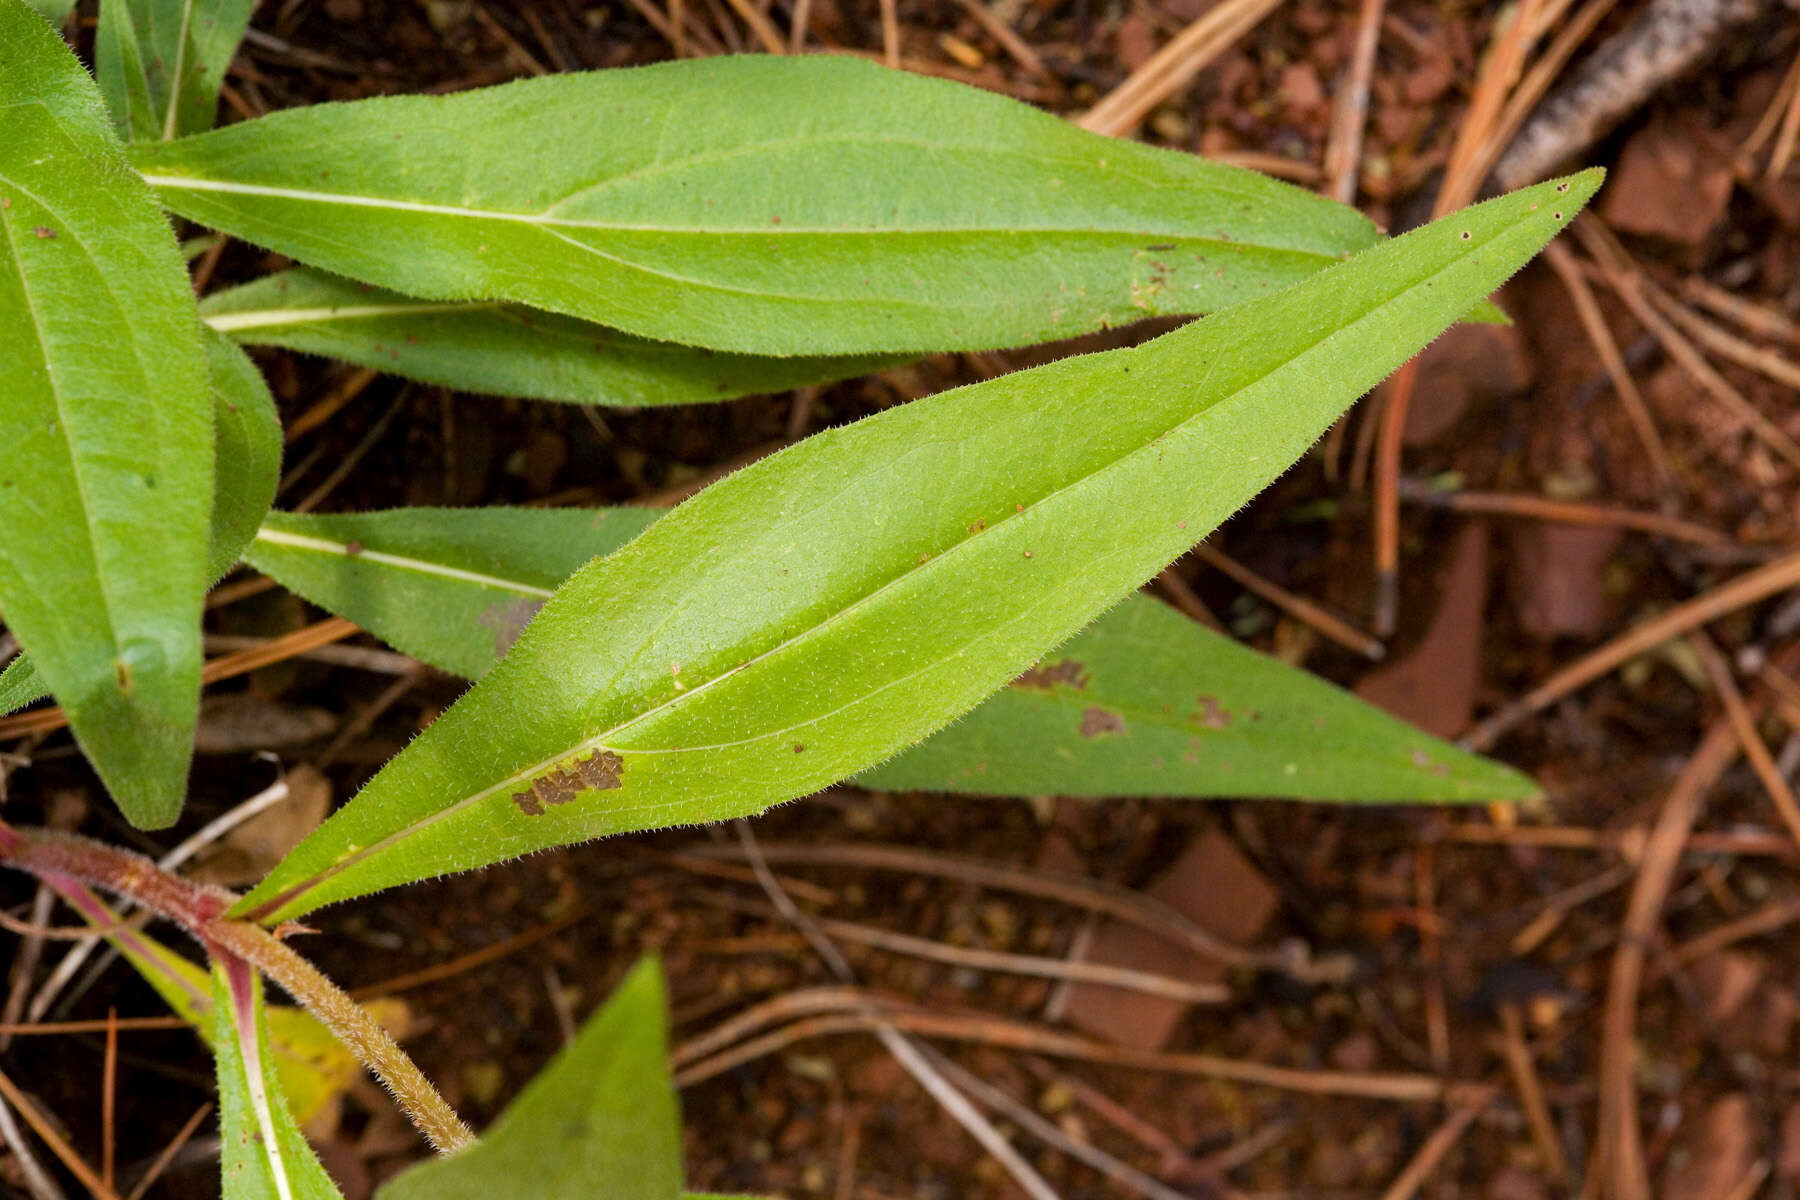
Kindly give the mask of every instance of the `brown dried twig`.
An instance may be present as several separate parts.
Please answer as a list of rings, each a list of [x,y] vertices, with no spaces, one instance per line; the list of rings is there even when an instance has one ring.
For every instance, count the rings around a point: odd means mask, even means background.
[[[1529,519],[1586,527],[1622,529],[1718,549],[1742,548],[1743,544],[1723,532],[1676,517],[1609,504],[1558,500],[1532,494],[1465,491],[1440,491],[1414,480],[1402,480],[1401,495],[1405,501],[1458,512]]]
[[[1493,174],[1503,187],[1518,187],[1551,175],[1557,166],[1586,150],[1664,86],[1707,61],[1728,33],[1768,9],[1771,0],[1652,0],[1632,24],[1608,40],[1587,59],[1573,78],[1537,108],[1496,164]]]
[[[1637,655],[1774,594],[1800,586],[1800,553],[1793,553],[1742,574],[1635,627],[1562,668],[1532,690],[1475,725],[1459,742],[1469,749],[1485,750],[1526,718],[1607,673]]]
[[[1433,206],[1433,217],[1441,217],[1475,200],[1483,178],[1482,151],[1500,117],[1505,98],[1516,82],[1545,5],[1541,0],[1523,0],[1509,24],[1500,31],[1477,80],[1470,104],[1453,144],[1442,185]],[[1399,481],[1404,430],[1417,381],[1418,359],[1410,359],[1391,379],[1378,420],[1373,486],[1374,566],[1373,624],[1376,637],[1391,637],[1397,628],[1399,596]]]
[[[1648,842],[1620,933],[1610,972],[1603,1016],[1599,1080],[1599,1118],[1591,1173],[1611,1200],[1648,1200],[1649,1186],[1639,1128],[1634,1070],[1637,1003],[1644,975],[1645,955],[1703,797],[1739,753],[1738,741],[1730,720],[1715,721],[1666,796]]]
[[[1323,170],[1327,183],[1326,194],[1343,204],[1353,203],[1357,192],[1369,98],[1380,34],[1386,8],[1386,0],[1362,0],[1358,16],[1357,32],[1349,63],[1333,101],[1332,119],[1323,161]]]
[[[1223,0],[1187,27],[1076,122],[1089,131],[1122,137],[1132,132],[1153,109],[1194,78],[1196,74],[1278,7],[1281,0]]]

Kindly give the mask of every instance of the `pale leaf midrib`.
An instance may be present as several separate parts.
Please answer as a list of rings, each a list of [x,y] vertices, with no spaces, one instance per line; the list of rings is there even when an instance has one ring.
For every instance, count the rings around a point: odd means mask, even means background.
[[[924,141],[869,132],[822,134],[747,143],[670,158],[656,158],[642,165],[582,186],[554,202],[549,211],[575,200],[626,184],[642,182],[702,166],[720,166],[749,156],[802,147],[817,151],[841,145],[876,147],[885,150],[901,147],[933,155],[952,153],[976,157],[987,163],[997,156],[1014,158],[1051,173],[1058,171],[1108,173],[1145,191],[1182,190],[1201,188],[1233,201],[1247,201],[1268,212],[1281,193],[1270,194],[1249,184],[1258,176],[1199,159],[1204,166],[1215,169],[1210,179],[1155,179],[1127,165],[1111,166],[1078,154],[1031,153],[1021,146],[1000,142],[979,145]],[[1124,155],[1143,148],[1117,142],[1108,149]],[[374,103],[395,99],[403,102],[412,98],[375,98]],[[277,114],[266,120],[280,120],[285,114]],[[1364,221],[1367,231],[1372,234],[1373,226]]]
[[[163,141],[173,140],[176,136],[178,115],[185,76],[185,68],[192,14],[195,0],[184,0],[173,69],[170,74],[166,113],[162,125]]]
[[[924,571],[941,569],[944,562],[982,540],[970,537],[931,557],[927,562],[908,567],[866,594],[723,673],[492,784],[411,822],[276,895],[257,908],[257,913],[276,911],[366,859],[509,788],[531,779],[573,754],[605,747],[608,740],[674,706],[683,704],[744,672],[758,663],[830,628]],[[1030,512],[1153,447],[1159,441],[1222,406],[1280,372],[1287,370],[1329,341],[1338,338],[1390,304],[1427,286],[1441,275],[1466,262],[1470,255],[1519,227],[1515,221],[1433,270],[1428,276],[1383,297],[1354,317],[1333,327],[1256,378],[1243,383],[1173,425],[1062,486],[1052,489],[990,528]]]
[[[926,225],[902,228],[850,228],[784,224],[767,226],[753,225],[648,224],[594,219],[573,219],[550,216],[548,211],[516,211],[270,185],[139,170],[144,182],[157,189],[256,196],[322,205],[382,209],[428,215],[512,223],[553,230],[562,229],[709,237],[744,236],[771,238],[810,236],[837,238],[878,238],[980,235],[1057,236],[1096,236],[1172,238],[1185,242],[1264,250],[1335,261],[1338,257],[1321,251],[1224,237],[1129,226],[1016,225]]]
[[[421,301],[414,303],[399,303],[383,305],[343,306],[324,305],[307,308],[248,309],[235,312],[202,314],[202,320],[217,331],[224,333],[275,326],[303,326],[324,324],[336,321],[372,320],[392,316],[402,317],[440,313],[490,311],[501,307],[500,302],[442,302]]]
[[[508,591],[524,596],[548,600],[553,590],[515,580],[468,570],[429,560],[363,548],[352,554],[346,542],[274,529],[264,525],[257,532],[254,540],[274,545],[337,556],[351,562],[369,562],[426,575]]]
[[[225,967],[227,998],[231,1005],[230,1023],[236,1035],[234,1039],[240,1063],[244,1069],[246,1097],[255,1114],[261,1146],[279,1200],[294,1200],[288,1177],[270,1102],[268,1083],[262,1069],[260,1034],[256,1018],[255,983],[241,984],[240,979],[250,971],[243,963],[230,963]],[[240,995],[240,987],[250,988],[249,995]]]

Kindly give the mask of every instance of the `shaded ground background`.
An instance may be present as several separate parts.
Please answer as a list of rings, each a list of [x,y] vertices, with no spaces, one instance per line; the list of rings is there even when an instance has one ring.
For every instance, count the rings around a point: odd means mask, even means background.
[[[811,911],[961,947],[1102,958],[1230,985],[1228,1003],[1191,1009],[1124,993],[1099,995],[845,943],[868,988],[952,1014],[974,1014],[1226,1059],[1104,1066],[996,1044],[975,1016],[947,1053],[1055,1124],[1191,1196],[1403,1196],[1423,1167],[1422,1195],[1519,1200],[1575,1194],[1594,1149],[1608,975],[1655,822],[1677,776],[1723,711],[1701,647],[1682,639],[1637,656],[1519,723],[1494,749],[1545,785],[1545,806],[1523,814],[1189,802],[1025,803],[833,790],[756,822],[762,843],[833,849],[844,862],[775,865]],[[1408,503],[1401,510],[1399,632],[1377,668],[1191,555],[1153,590],[1192,611],[1202,605],[1246,641],[1367,693],[1437,732],[1453,736],[1581,654],[1795,545],[1795,469],[1620,303],[1603,270],[1588,273],[1671,465],[1664,483],[1584,331],[1565,282],[1539,263],[1503,294],[1517,329],[1459,329],[1423,361],[1403,462],[1410,483],[1678,516],[1712,533],[1677,537]],[[739,864],[693,852],[736,845],[722,830],[612,840],[325,911],[308,949],[345,985],[405,996],[419,1062],[478,1127],[491,1119],[646,949],[665,956],[680,1043],[753,1006],[832,981]],[[448,393],[277,352],[257,354],[290,421],[351,388],[351,400],[289,446],[284,505],[315,494],[320,512],[409,504],[606,503],[667,499],[795,436],[1045,357],[1045,351],[948,356],[815,392],[664,411],[607,412]],[[1756,773],[1738,763],[1711,787],[1649,939],[1629,1059],[1655,1195],[1701,1199],[1793,1195],[1799,1176],[1795,848]],[[1703,71],[1660,93],[1585,157],[1615,169],[1599,211],[1649,278],[1704,313],[1707,284],[1757,306],[1763,318],[1715,319],[1764,356],[1759,370],[1707,345],[1711,368],[1779,429],[1800,437],[1792,362],[1800,356],[1800,185],[1764,171],[1781,145],[1799,39],[1793,11],[1775,6],[1728,37]],[[687,53],[758,48],[756,20],[788,35],[794,15],[786,2],[264,0],[229,81],[226,119],[323,99],[467,88],[536,72],[667,59],[673,18]],[[867,1200],[1018,1195],[1002,1174],[866,1034],[791,1040],[684,1089],[694,1186]],[[1206,0],[899,3],[888,31],[876,5],[812,0],[808,43],[882,54],[1074,114],[1089,108],[1208,7]],[[1145,140],[1255,164],[1320,187],[1334,101],[1363,16],[1357,5],[1294,0],[1242,36],[1141,123]],[[1356,202],[1393,229],[1426,216],[1502,8],[1391,0],[1380,23]],[[1372,411],[1365,403],[1335,437],[1211,540],[1254,573],[1369,627]],[[222,710],[254,718],[257,742],[281,740],[267,721],[313,708],[329,715],[280,750],[281,764],[316,763],[341,799],[455,696],[459,685],[431,674],[391,678],[301,658],[220,688]],[[1216,967],[1173,945],[1142,945],[1077,904],[857,858],[871,844],[1060,870],[1151,893],[1213,930],[1262,947],[1292,938],[1350,967],[1329,984]],[[190,1034],[125,1035],[117,1155],[127,1185],[211,1093],[210,1065]],[[1771,698],[1758,732],[1785,770],[1799,762],[1800,688],[1774,667],[1794,645],[1800,610],[1778,596],[1725,614],[1708,631],[1738,685]],[[8,817],[56,819],[143,845],[118,822],[63,735],[12,747]],[[77,1035],[15,1039],[6,1064],[97,1158],[101,1040]],[[421,1150],[377,1091],[363,1086],[317,1129],[326,1159],[354,1199]],[[242,750],[201,758],[188,822],[196,826],[275,778],[277,763]],[[212,613],[217,633],[273,637],[318,616],[289,595],[253,590]],[[150,992],[117,967],[71,993],[56,1017],[159,1013]],[[1021,1131],[1014,1140],[1065,1197],[1142,1195]],[[216,1146],[205,1127],[150,1194],[205,1197],[216,1188]],[[1401,1101],[1338,1094],[1395,1074],[1455,1082],[1451,1098]],[[236,242],[201,264],[209,287],[256,275],[278,261]],[[1279,1089],[1230,1078],[1235,1063],[1295,1068]],[[1628,2],[1601,22],[1596,42],[1640,11]],[[14,966],[30,985],[60,953]],[[92,5],[82,4],[73,39],[90,44]]]

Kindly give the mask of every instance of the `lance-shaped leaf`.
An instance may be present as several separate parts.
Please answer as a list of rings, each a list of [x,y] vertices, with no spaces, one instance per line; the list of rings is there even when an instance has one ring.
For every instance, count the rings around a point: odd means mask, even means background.
[[[222,1189],[225,1200],[341,1200],[341,1195],[299,1130],[282,1093],[275,1068],[259,979],[244,961],[230,957],[214,969],[212,1039],[219,1087]]]
[[[210,376],[216,474],[206,571],[208,581],[216,581],[233,567],[268,511],[278,483],[283,441],[277,411],[263,378],[246,354],[223,335],[208,331],[203,338]],[[0,713],[10,712],[45,697],[50,692],[28,656],[19,655],[0,672]]]
[[[95,73],[120,136],[126,141],[157,141],[202,132],[213,126],[220,87],[232,57],[248,25],[255,0],[102,0],[95,50]]]
[[[401,1174],[377,1192],[378,1200],[488,1200],[500,1196],[528,1196],[542,1200],[681,1200],[681,1118],[667,1062],[666,1004],[660,970],[653,960],[640,963],[578,1035],[519,1095],[477,1144],[451,1157],[424,1162]]]
[[[1501,283],[1561,228],[1600,183],[1597,171],[1512,194],[1405,235],[1271,297],[1239,305],[1136,348],[1071,359],[927,398],[809,439],[715,484],[564,584],[500,663],[274,870],[237,911],[280,920],[348,896],[602,834],[745,815],[871,767],[958,717],[1128,594],[1284,471],[1347,405]]]
[[[169,206],[187,217],[341,275],[427,299],[506,299],[610,325],[645,337],[754,354],[811,355],[994,347],[1063,337],[1156,314],[1205,312],[1300,278],[1377,239],[1372,226],[1353,210],[1268,178],[1182,154],[1100,137],[1003,97],[846,58],[733,56],[528,80],[446,96],[381,98],[287,110],[173,144],[137,146],[134,160]]]
[[[105,123],[97,89],[57,33],[20,0],[0,0],[0,75],[6,82],[5,136],[0,138],[0,347],[0,590],[0,611],[69,713],[73,732],[126,816],[141,827],[167,826],[180,809],[198,704],[201,607],[213,470],[206,368],[193,296],[169,226],[145,186],[129,172]]]
[[[768,357],[720,352],[640,338],[600,325],[513,304],[422,300],[299,267],[210,295],[201,302],[201,313],[211,326],[243,344],[275,346],[340,359],[408,378],[464,390],[545,400],[617,406],[686,404],[774,392],[856,376],[900,361],[892,357]]]
[[[245,555],[252,565],[314,603],[350,619],[403,652],[452,673],[478,679],[508,649],[559,584],[589,559],[611,553],[646,529],[662,513],[648,509],[413,509],[314,517],[272,512]]]
[[[963,719],[856,780],[872,788],[1019,796],[1046,795],[1275,796],[1324,800],[1439,802],[1530,798],[1537,791],[1530,779],[1430,737],[1305,672],[1240,646],[1143,596],[1132,596]],[[630,540],[658,514],[650,510],[404,509],[328,516],[272,514],[247,556],[258,570],[425,662],[472,679],[485,674],[565,576]]]

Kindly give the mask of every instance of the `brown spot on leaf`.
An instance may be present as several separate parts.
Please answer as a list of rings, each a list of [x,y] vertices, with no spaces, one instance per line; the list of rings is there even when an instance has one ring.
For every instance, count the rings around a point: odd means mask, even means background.
[[[804,752],[806,746],[802,743],[795,743],[793,746],[793,750],[796,754]]]
[[[57,231],[49,227],[43,226],[35,226],[33,230],[35,236],[40,239],[53,239],[58,236]]]
[[[1078,661],[1065,659],[1054,664],[1041,664],[1028,670],[1012,681],[1012,687],[1049,692],[1059,683],[1083,691],[1088,683],[1084,664]]]
[[[345,552],[347,556],[356,556],[361,554],[364,548],[362,542],[355,540],[350,540],[345,545]]]
[[[1415,748],[1409,755],[1414,765],[1438,777],[1446,777],[1451,773],[1446,765],[1434,762],[1426,752]]]
[[[487,607],[478,617],[479,622],[493,633],[496,653],[502,655],[509,650],[542,606],[542,602],[522,597],[516,597]]]
[[[571,802],[585,790],[610,790],[621,788],[622,759],[614,752],[601,750],[579,759],[568,767],[557,769],[532,781],[529,789],[513,792],[511,799],[526,816],[542,816],[546,805],[559,805]]]
[[[1192,717],[1207,729],[1222,730],[1228,728],[1231,723],[1231,713],[1221,706],[1215,697],[1208,695],[1200,695],[1195,698],[1199,711]]]
[[[1105,734],[1125,732],[1125,724],[1119,713],[1097,706],[1091,706],[1083,711],[1079,732],[1085,738],[1092,738]]]

